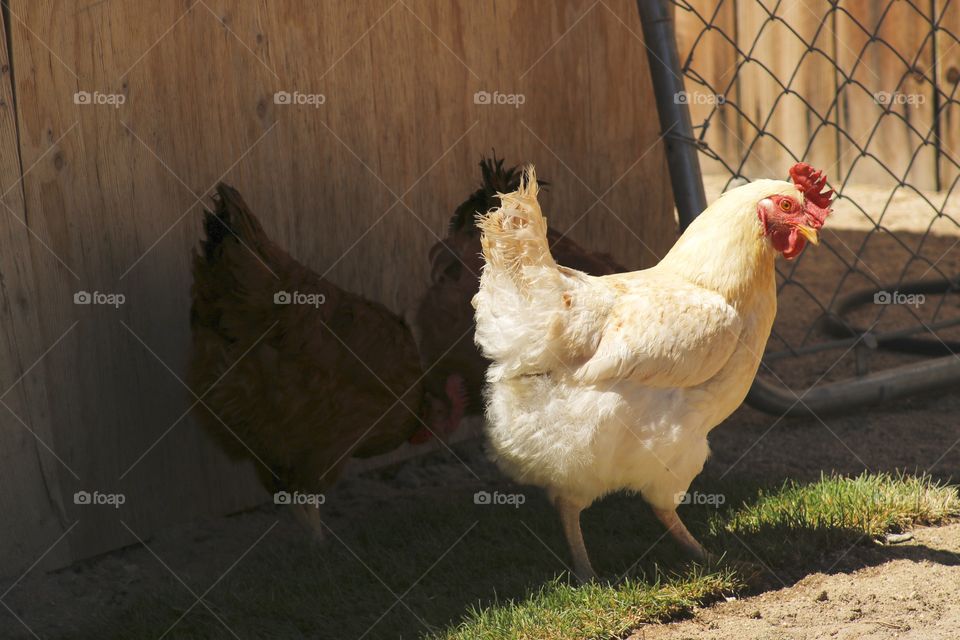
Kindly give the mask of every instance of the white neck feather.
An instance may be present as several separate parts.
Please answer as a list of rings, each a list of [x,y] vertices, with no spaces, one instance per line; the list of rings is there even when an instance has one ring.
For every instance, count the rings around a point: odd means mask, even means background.
[[[796,187],[785,181],[761,180],[737,188],[724,194],[696,218],[656,268],[667,270],[705,288],[715,291],[734,304],[752,297],[750,292],[767,287],[774,277],[774,261],[776,254],[768,239],[763,236],[757,213],[758,202],[763,199],[775,194],[796,195]]]

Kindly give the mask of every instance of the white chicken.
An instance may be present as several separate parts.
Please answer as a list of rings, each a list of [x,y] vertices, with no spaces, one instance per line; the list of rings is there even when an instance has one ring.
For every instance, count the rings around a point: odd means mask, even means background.
[[[480,218],[484,264],[479,292],[474,298],[477,343],[492,363],[487,372],[487,435],[496,464],[515,480],[543,487],[559,513],[578,579],[587,580],[595,576],[580,530],[580,512],[601,496],[622,489],[639,492],[674,538],[695,557],[706,558],[705,551],[680,520],[675,509],[709,454],[707,434],[742,403],[757,371],[776,314],[775,256],[797,257],[808,241],[814,243],[830,209],[832,191],[823,192],[825,176],[800,162],[789,170],[794,183],[763,179],[726,192],[690,225],[667,255],[654,268],[597,278],[556,264],[546,243],[547,223],[538,205],[535,173],[531,166],[517,191],[501,195],[501,206]]]

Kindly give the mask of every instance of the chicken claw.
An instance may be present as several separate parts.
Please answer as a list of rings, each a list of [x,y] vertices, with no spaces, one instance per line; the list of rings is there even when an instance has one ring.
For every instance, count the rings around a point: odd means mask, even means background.
[[[292,507],[295,516],[298,522],[308,530],[314,542],[323,542],[325,539],[324,526],[321,520],[318,506],[307,504],[297,504]]]
[[[653,508],[654,513],[660,522],[666,527],[668,531],[679,544],[692,556],[698,560],[707,563],[710,559],[710,555],[698,541],[692,535],[680,519],[675,509],[659,509]]]

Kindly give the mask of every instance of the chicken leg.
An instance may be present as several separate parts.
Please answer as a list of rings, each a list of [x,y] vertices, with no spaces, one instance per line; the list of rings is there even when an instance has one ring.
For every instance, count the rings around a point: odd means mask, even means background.
[[[586,550],[580,524],[580,516],[583,506],[560,496],[556,496],[553,501],[555,507],[559,513],[565,535],[573,560],[575,577],[582,583],[588,582],[596,578]]]
[[[688,530],[680,519],[675,509],[657,509],[653,509],[655,515],[679,544],[691,555],[697,559],[704,562],[708,561],[709,555],[702,545],[698,542]]]
[[[292,506],[293,512],[296,518],[307,530],[315,542],[324,542],[325,536],[318,506],[307,504],[296,504]]]

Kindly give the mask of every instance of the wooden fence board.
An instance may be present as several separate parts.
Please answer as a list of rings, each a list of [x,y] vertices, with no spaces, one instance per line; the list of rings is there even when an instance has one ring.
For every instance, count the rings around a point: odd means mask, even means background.
[[[660,128],[652,93],[641,25],[635,3],[621,1],[591,5],[543,2],[532,6],[524,5],[497,45],[504,52],[521,42],[522,72],[505,67],[507,79],[512,73],[530,106],[515,121],[522,157],[538,157],[543,176],[555,183],[550,197],[550,222],[569,232],[571,237],[585,246],[609,245],[612,255],[623,257],[625,267],[636,268],[655,265],[674,241],[675,226],[649,222],[645,210],[674,211],[669,183],[657,189],[648,189],[651,177],[668,175],[659,140]],[[528,26],[534,18],[556,12],[550,36],[530,39]],[[558,114],[567,113],[589,124],[571,128],[569,120]],[[642,102],[629,97],[643,96]]]
[[[939,167],[941,183],[943,190],[954,189],[953,194],[960,192],[960,167],[960,89],[960,2],[943,0],[938,0],[937,5],[941,29],[938,34],[938,85],[942,95],[940,131],[941,139],[941,154]]]
[[[934,44],[929,21],[936,11],[923,3],[852,0],[791,3],[763,0],[713,3],[694,1],[685,3],[707,18],[712,28],[706,31],[702,20],[679,5],[676,10],[679,51],[684,61],[696,41],[696,50],[687,81],[689,91],[705,91],[704,85],[724,85],[731,56],[742,64],[729,95],[744,112],[744,117],[734,118],[733,108],[711,116],[712,127],[705,139],[709,146],[736,168],[742,158],[747,176],[770,175],[773,169],[799,156],[828,170],[832,180],[892,185],[896,182],[882,165],[917,188],[935,189],[939,164],[941,186],[948,187],[956,171],[944,157],[958,134],[951,103],[943,109],[939,128],[943,154],[935,149]],[[937,2],[946,11],[936,44],[938,48],[937,82],[948,94],[956,84],[945,77],[957,64],[955,4]],[[701,124],[714,108],[708,105],[690,104],[694,126]],[[703,155],[704,171],[726,173],[726,169]],[[868,145],[873,158],[860,158],[856,145]],[[888,114],[877,96],[892,100]],[[736,41],[736,47],[723,39],[721,31]],[[784,94],[780,83],[789,84],[791,93]],[[698,86],[695,76],[703,76],[705,82]],[[758,137],[758,127],[767,133]]]
[[[833,55],[833,39],[829,25],[824,25],[831,3],[824,0],[790,3],[756,0],[736,4],[740,47],[748,58],[739,75],[741,106],[745,122],[741,125],[744,143],[749,152],[743,171],[750,178],[785,176],[787,168],[797,159],[803,158],[825,166],[831,165],[836,155],[834,137],[829,129],[822,129],[819,120],[812,115],[806,103],[826,116],[834,88],[833,67],[823,55],[808,51],[808,42]],[[783,85],[789,86],[789,92],[784,91]]]
[[[788,121],[783,124],[788,128],[797,128],[794,140],[799,158],[825,171],[832,182],[836,182],[838,159],[840,151],[837,130],[839,115],[835,61],[838,47],[830,1],[818,0],[814,2],[794,3],[791,7],[791,15],[794,19],[788,21],[804,42],[812,46],[813,50],[803,51],[804,44],[797,42],[803,59],[799,66],[791,88],[802,96],[804,103],[797,105],[800,99],[795,96],[790,96],[799,112],[799,121]]]
[[[679,53],[681,65],[689,65],[693,78],[688,76],[685,82],[687,91],[691,93],[689,101],[692,122],[696,128],[707,123],[706,130],[695,130],[695,134],[728,163],[736,164],[744,151],[743,136],[738,115],[732,106],[724,106],[727,101],[737,102],[739,97],[736,13],[735,0],[722,0],[718,3],[710,0],[694,0],[689,3],[694,12],[676,8],[675,13]],[[723,162],[701,155],[702,170],[706,173],[724,173]],[[707,31],[704,20],[712,27]],[[703,79],[699,83],[694,78]]]
[[[851,182],[869,182],[891,186],[902,177],[919,188],[935,188],[936,153],[933,145],[926,145],[913,157],[922,140],[929,135],[933,124],[933,86],[921,76],[932,76],[933,49],[928,20],[906,2],[868,2],[864,0],[847,0],[839,5],[845,10],[838,13],[838,62],[843,73],[861,86],[842,90],[841,125],[852,139],[841,142],[841,164],[845,178]],[[856,146],[863,147],[877,159],[859,156]],[[906,73],[915,60],[918,73]],[[891,50],[891,46],[906,60],[907,65]],[[884,100],[894,100],[885,112]],[[883,42],[869,42],[871,37],[881,38]],[[919,134],[911,131],[907,123],[916,129]],[[894,177],[882,165],[886,166]]]
[[[42,351],[75,321],[78,326],[27,378],[52,398],[26,397],[24,411],[37,423],[48,410],[52,446],[77,472],[50,489],[67,513],[21,545],[19,558],[0,555],[0,574],[33,561],[67,523],[80,519],[53,565],[135,541],[120,519],[142,536],[173,522],[240,509],[264,499],[249,468],[229,463],[188,418],[176,423],[192,399],[181,383],[188,354],[189,260],[200,236],[200,206],[196,201],[221,177],[242,191],[270,234],[295,256],[345,287],[378,299],[399,313],[410,313],[427,284],[427,248],[443,233],[450,213],[478,182],[476,162],[493,148],[513,162],[532,160],[554,185],[544,199],[554,225],[573,228],[573,237],[632,266],[649,265],[671,245],[675,232],[669,188],[635,3],[625,0],[595,5],[586,2],[370,3],[261,2],[176,0],[160,3],[120,0],[77,8],[68,3],[19,0],[10,5],[20,20],[12,30],[20,157],[25,168],[23,209],[31,229],[69,266],[63,267],[23,234],[1,260],[23,257],[39,284],[21,280],[36,299],[36,318],[20,321],[36,332],[37,348],[10,339],[22,361]],[[122,509],[80,507],[71,503],[77,489],[123,492],[128,500]],[[124,293],[127,302],[117,309],[72,304],[77,290]],[[474,104],[476,91],[524,94],[522,106]],[[325,95],[321,106],[275,104],[277,91]],[[123,95],[123,105],[74,103],[80,92]],[[12,514],[34,509],[35,496],[5,498]],[[0,127],[6,149],[14,148],[12,121]],[[37,477],[24,454],[22,477]]]
[[[0,149],[0,198],[3,204],[0,208],[0,402],[0,469],[3,477],[0,489],[0,567],[20,567],[59,538],[69,527],[61,487],[62,476],[72,473],[48,450],[58,448],[49,410],[50,401],[43,372],[47,366],[42,357],[47,347],[36,330],[42,292],[34,267],[34,261],[47,273],[56,269],[53,259],[37,238],[31,237],[26,226],[10,64],[5,41],[0,41]],[[57,545],[48,554],[51,563],[63,563],[70,558],[69,547]],[[4,16],[0,15],[0,30],[5,29]]]

